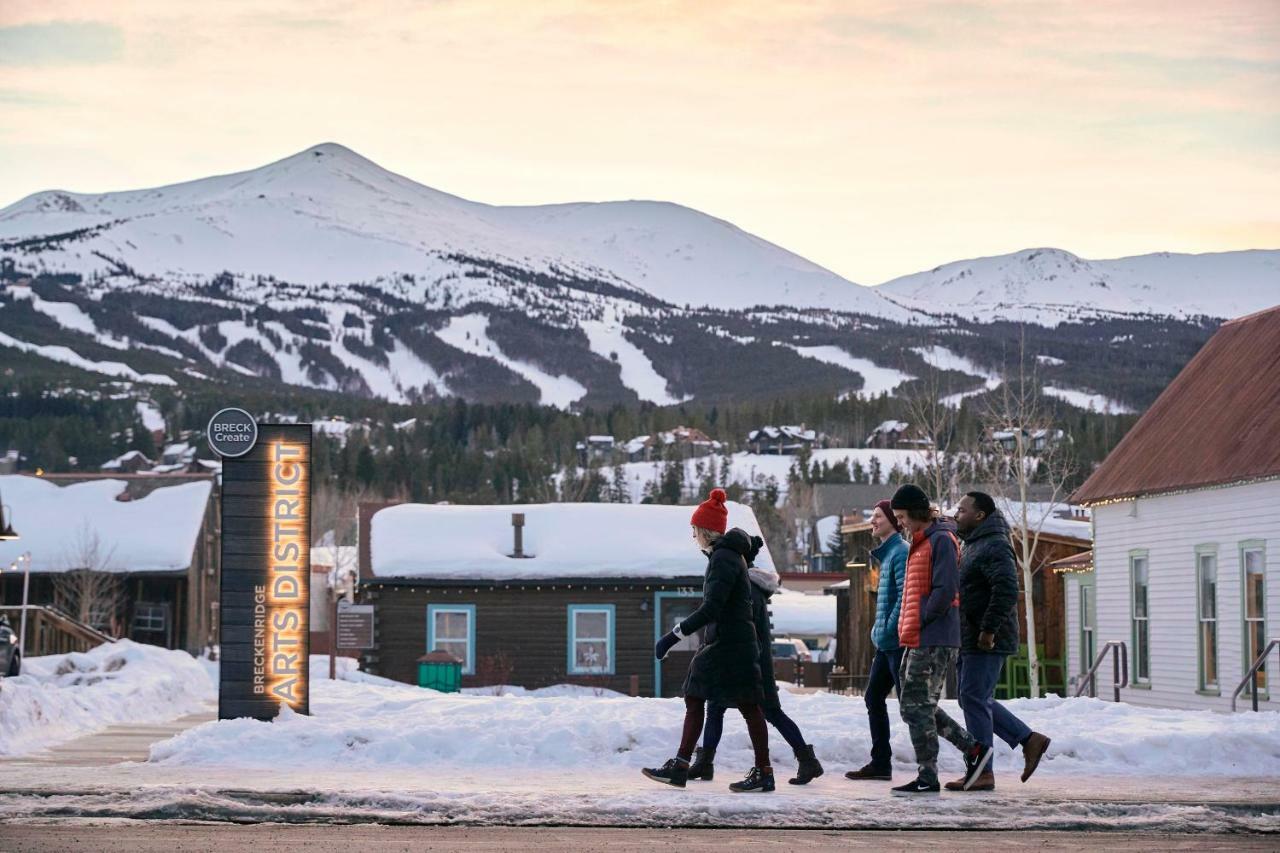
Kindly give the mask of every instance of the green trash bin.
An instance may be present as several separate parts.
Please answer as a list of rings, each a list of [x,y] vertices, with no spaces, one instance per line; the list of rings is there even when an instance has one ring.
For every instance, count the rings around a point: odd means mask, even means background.
[[[459,692],[461,688],[461,676],[462,662],[447,652],[438,649],[423,656],[418,659],[418,686],[428,688],[447,693]]]

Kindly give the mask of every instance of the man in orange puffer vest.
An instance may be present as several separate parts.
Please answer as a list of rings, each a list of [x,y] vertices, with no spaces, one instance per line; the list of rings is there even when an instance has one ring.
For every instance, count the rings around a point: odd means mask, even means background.
[[[899,641],[906,650],[902,663],[901,714],[910,731],[919,770],[916,780],[893,789],[895,796],[935,795],[940,792],[937,765],[939,734],[956,746],[966,758],[967,773],[963,781],[966,790],[977,780],[991,759],[991,748],[979,745],[967,731],[938,706],[947,675],[956,664],[960,642],[958,563],[959,546],[953,523],[935,517],[928,495],[914,483],[899,487],[890,504],[910,543],[899,623]]]

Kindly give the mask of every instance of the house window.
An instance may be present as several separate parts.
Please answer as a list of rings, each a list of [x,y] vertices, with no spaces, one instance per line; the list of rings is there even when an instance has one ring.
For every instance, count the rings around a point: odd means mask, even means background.
[[[1261,543],[1246,543],[1241,550],[1241,560],[1243,576],[1243,614],[1245,669],[1250,668],[1266,646],[1266,628],[1265,553]],[[1260,696],[1267,691],[1267,675],[1265,665],[1257,673],[1257,683]],[[1245,689],[1251,692],[1253,681]]]
[[[615,605],[570,605],[568,610],[569,634],[568,655],[568,674],[614,674]]]
[[[463,662],[462,675],[473,675],[475,671],[475,605],[429,605],[427,609],[427,651],[444,650]]]
[[[165,606],[161,604],[149,604],[141,603],[135,606],[132,627],[132,632],[162,632],[166,631],[167,614]]]
[[[1093,603],[1094,591],[1094,585],[1091,581],[1079,583],[1079,599],[1080,649],[1082,665],[1081,671],[1086,673],[1093,664],[1096,657],[1095,610]]]
[[[1149,582],[1149,558],[1145,552],[1130,555],[1132,642],[1133,646],[1132,657],[1135,683],[1150,683]]]
[[[1198,645],[1200,690],[1218,690],[1217,646],[1217,553],[1205,551],[1197,554]]]

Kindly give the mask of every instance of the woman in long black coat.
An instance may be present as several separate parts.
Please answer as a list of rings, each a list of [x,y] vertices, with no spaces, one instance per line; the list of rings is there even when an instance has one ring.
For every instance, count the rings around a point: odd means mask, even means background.
[[[727,530],[726,494],[722,489],[717,489],[694,511],[691,521],[695,541],[708,557],[701,607],[657,642],[654,653],[660,660],[682,639],[705,627],[704,643],[691,662],[684,686],[686,711],[682,738],[676,755],[660,768],[647,768],[642,771],[650,779],[683,788],[687,781],[690,762],[704,723],[706,701],[738,708],[746,722],[755,755],[755,766],[744,781],[729,785],[734,792],[773,792],[774,780],[769,758],[767,728],[761,704],[764,697],[746,556],[752,549],[751,537],[740,529]]]

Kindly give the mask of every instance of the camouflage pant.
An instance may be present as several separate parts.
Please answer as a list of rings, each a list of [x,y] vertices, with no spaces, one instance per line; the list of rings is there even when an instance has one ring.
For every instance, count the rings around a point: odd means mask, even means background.
[[[907,650],[902,664],[901,715],[908,726],[915,751],[921,780],[929,784],[937,784],[938,739],[940,735],[964,753],[976,743],[966,730],[937,706],[944,688],[947,674],[955,664],[959,650],[948,647],[924,647]]]

